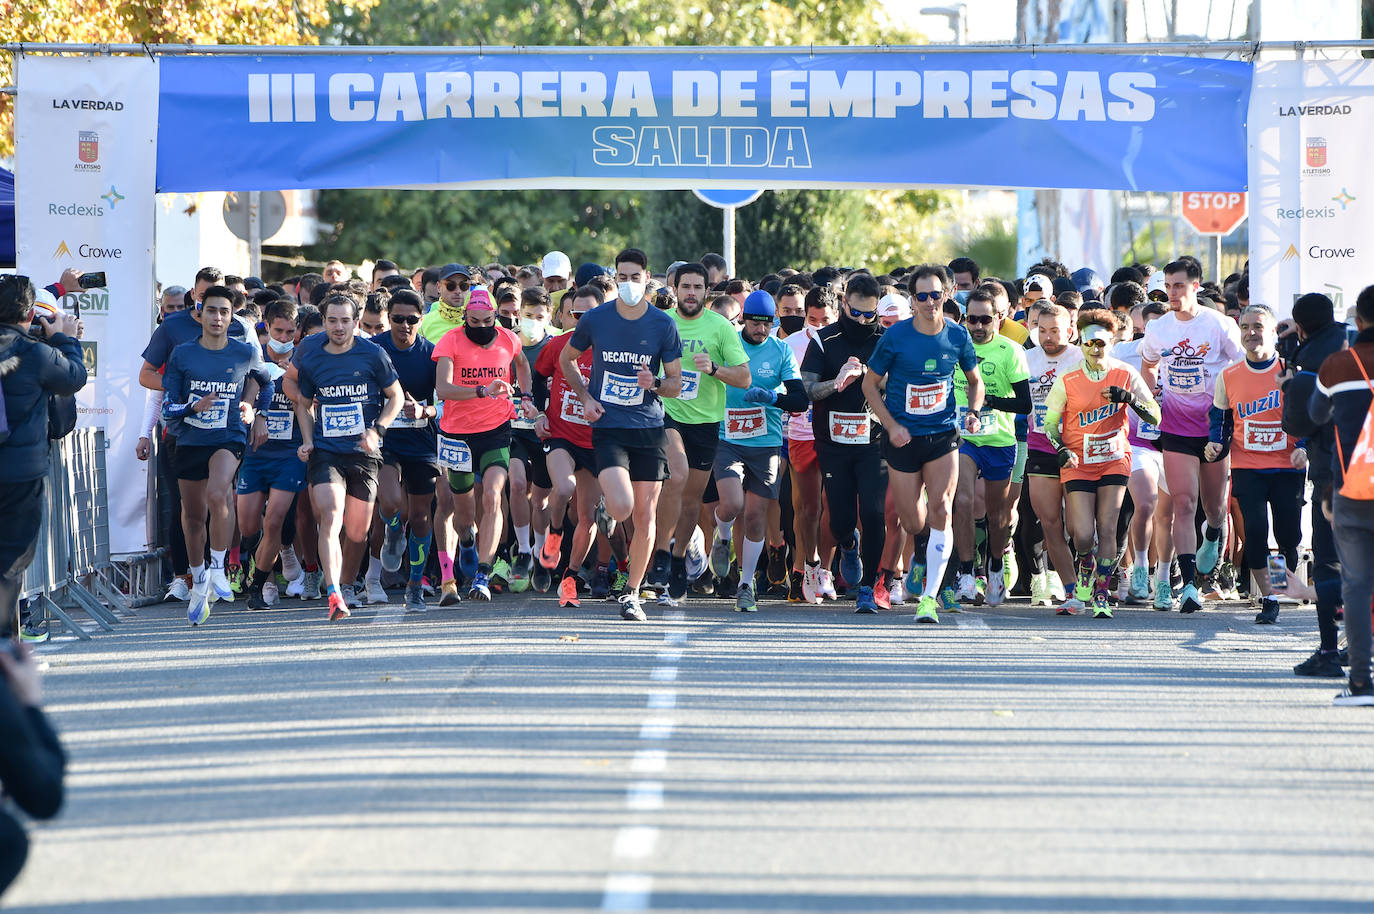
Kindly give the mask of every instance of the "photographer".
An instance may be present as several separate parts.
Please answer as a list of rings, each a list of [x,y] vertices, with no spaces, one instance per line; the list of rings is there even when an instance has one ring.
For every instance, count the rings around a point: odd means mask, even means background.
[[[5,796],[31,816],[44,819],[54,817],[62,805],[65,756],[56,735],[40,709],[41,687],[38,668],[30,649],[11,641],[0,645],[0,783]],[[0,896],[10,886],[22,868],[28,852],[28,841],[22,826],[6,811],[0,808]]]
[[[4,422],[0,422],[0,632],[12,636],[16,629],[23,573],[34,557],[41,520],[44,482],[49,470],[49,396],[72,396],[85,385],[87,376],[78,339],[79,321],[71,314],[39,318],[37,335],[31,334],[36,288],[26,276],[0,275],[0,385],[3,389]]]

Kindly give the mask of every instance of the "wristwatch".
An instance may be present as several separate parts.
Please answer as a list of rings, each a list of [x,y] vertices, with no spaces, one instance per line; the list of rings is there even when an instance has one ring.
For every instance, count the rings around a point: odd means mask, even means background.
[[[375,422],[371,428],[378,434],[379,438],[384,438],[388,427],[379,422]]]
[[[485,398],[488,396],[487,389],[486,385],[478,385],[476,388],[476,394],[477,398]]]
[[[712,360],[708,374],[713,377],[716,376],[717,372],[719,366]]]
[[[652,386],[654,390],[658,390],[660,388],[663,379],[660,377],[655,377],[654,381]]]

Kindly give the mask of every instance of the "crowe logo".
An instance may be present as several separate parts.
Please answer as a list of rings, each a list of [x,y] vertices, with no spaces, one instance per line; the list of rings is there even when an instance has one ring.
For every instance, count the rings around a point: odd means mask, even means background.
[[[1284,262],[1288,262],[1300,258],[1300,255],[1295,245],[1290,243],[1289,247],[1282,256],[1281,261]]]
[[[55,250],[52,259],[57,260],[63,258],[72,258],[72,253],[64,239]]]

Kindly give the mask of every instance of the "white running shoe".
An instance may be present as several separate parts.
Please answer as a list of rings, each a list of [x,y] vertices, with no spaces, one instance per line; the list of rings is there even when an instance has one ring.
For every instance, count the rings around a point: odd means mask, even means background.
[[[966,603],[970,604],[975,602],[978,596],[977,586],[973,575],[961,573],[958,577],[956,592],[956,600],[962,603]]]
[[[1049,586],[1052,602],[1056,604],[1065,601],[1066,597],[1066,593],[1064,586],[1057,573],[1049,570],[1046,574],[1049,582]]]
[[[234,598],[234,592],[223,568],[212,568],[208,569],[208,581],[212,592],[216,599],[232,602]]]
[[[366,583],[365,597],[368,604],[373,605],[382,605],[388,603],[389,599],[379,580],[372,580],[368,579]]]
[[[1048,575],[1047,571],[1036,574],[1032,574],[1030,585],[1032,606],[1048,606],[1052,605]]]
[[[275,604],[279,598],[279,589],[275,580],[270,576],[262,585],[262,600],[270,606]]]
[[[892,606],[897,606],[906,602],[906,593],[902,578],[899,577],[894,579],[889,588],[889,601]]]
[[[986,601],[987,605],[992,606],[999,606],[1005,601],[1006,591],[1004,576],[999,573],[990,573],[987,584]]]
[[[188,601],[191,595],[191,587],[188,583],[188,579],[189,575],[178,575],[173,579],[163,600]]]
[[[822,597],[833,601],[838,599],[834,584],[833,573],[827,568],[822,568],[818,570],[819,580],[819,592]]]
[[[802,590],[804,602],[808,604],[818,604],[823,600],[820,588],[819,570],[816,566],[804,565]]]
[[[286,596],[294,598],[299,598],[303,596],[306,580],[306,573],[302,570],[298,577],[288,581],[286,589]],[[276,587],[275,582],[272,587]]]

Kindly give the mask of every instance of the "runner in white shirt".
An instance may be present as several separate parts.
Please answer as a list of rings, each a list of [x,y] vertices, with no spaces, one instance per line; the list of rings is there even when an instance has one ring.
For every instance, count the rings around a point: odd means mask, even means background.
[[[1203,456],[1208,439],[1208,415],[1220,371],[1244,357],[1236,323],[1222,313],[1200,305],[1197,298],[1202,272],[1196,259],[1186,258],[1167,264],[1164,270],[1170,313],[1148,325],[1141,346],[1142,376],[1149,388],[1163,387],[1160,446],[1163,452],[1163,470],[1173,501],[1173,534],[1184,585],[1180,598],[1180,611],[1190,613],[1203,609],[1195,575],[1210,573],[1217,565],[1228,506],[1229,457],[1226,450],[1212,462]],[[1207,521],[1205,538],[1199,545],[1194,516],[1200,499]]]

